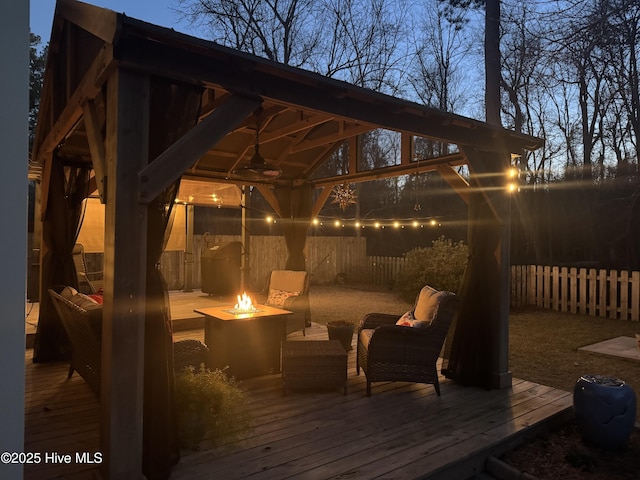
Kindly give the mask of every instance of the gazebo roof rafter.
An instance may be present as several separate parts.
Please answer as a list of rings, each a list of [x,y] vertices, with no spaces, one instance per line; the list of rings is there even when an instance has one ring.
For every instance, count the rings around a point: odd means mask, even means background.
[[[407,174],[416,171],[414,164],[403,158],[404,167],[400,165],[356,172],[350,170],[343,178],[315,178],[315,173],[331,152],[349,138],[380,128],[454,145],[487,151],[502,150],[517,153],[542,146],[540,139],[491,126],[479,121],[396,98],[303,70],[276,63],[90,5],[68,0],[59,1],[51,49],[52,62],[42,104],[42,116],[48,119],[38,133],[34,147],[34,158],[39,164],[55,148],[62,157],[83,156],[89,161],[100,161],[95,149],[100,115],[85,118],[90,111],[86,106],[99,96],[110,71],[117,68],[168,78],[174,81],[200,85],[204,88],[200,122],[204,123],[232,97],[256,98],[262,109],[263,127],[260,133],[261,153],[265,159],[282,169],[282,177],[268,181],[273,185],[325,185]],[[254,149],[255,119],[252,110],[192,162],[179,167],[192,178],[207,181],[246,183],[242,178],[234,178],[232,172],[249,159]],[[74,45],[81,40],[87,52],[79,58],[69,58],[76,76],[67,78],[56,70],[59,57],[70,57]],[[456,166],[464,163],[464,154],[456,156],[453,165],[449,157],[421,160],[421,168],[435,170],[438,164]]]

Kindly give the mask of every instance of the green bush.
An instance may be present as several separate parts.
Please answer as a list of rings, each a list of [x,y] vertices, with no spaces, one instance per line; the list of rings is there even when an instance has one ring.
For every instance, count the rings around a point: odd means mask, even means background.
[[[229,440],[235,440],[250,427],[250,414],[248,400],[244,391],[240,389],[235,380],[226,376],[225,372],[220,370],[204,370],[196,373],[191,369],[186,369],[175,378],[175,392],[176,408],[178,416],[178,430],[181,447],[197,449],[205,435],[215,442],[223,437]]]
[[[468,260],[468,247],[461,241],[456,243],[442,236],[432,242],[432,247],[417,248],[405,254],[407,261],[404,268],[398,278],[397,287],[403,299],[411,302],[423,286],[428,285],[439,290],[446,290],[456,293],[462,279]]]

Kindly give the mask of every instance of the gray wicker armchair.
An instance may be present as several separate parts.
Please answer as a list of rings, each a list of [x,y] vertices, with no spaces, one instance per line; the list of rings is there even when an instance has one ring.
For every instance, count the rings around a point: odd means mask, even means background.
[[[99,394],[101,379],[101,347],[102,305],[93,306],[82,300],[82,296],[78,295],[75,299],[61,295],[65,286],[54,286],[48,290],[50,296],[71,344],[71,360],[68,373],[69,379],[76,370],[97,395]],[[183,340],[174,343],[174,372],[179,373],[186,367],[192,366],[197,371],[204,362],[208,349],[202,342],[195,340]]]
[[[374,313],[366,315],[361,322],[358,329],[358,338],[356,368],[358,375],[363,368],[367,383],[367,396],[371,396],[371,383],[382,381],[401,381],[433,384],[437,394],[440,395],[440,391],[436,364],[452,321],[458,309],[459,300],[453,293],[438,291],[427,286],[421,290],[416,300],[416,304],[411,316],[415,326],[406,326],[396,325],[399,319],[397,315]]]

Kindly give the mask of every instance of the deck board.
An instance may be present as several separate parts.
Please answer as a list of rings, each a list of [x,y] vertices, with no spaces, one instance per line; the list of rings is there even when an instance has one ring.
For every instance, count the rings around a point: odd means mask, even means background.
[[[173,470],[171,479],[237,478],[268,479],[279,478],[314,479],[431,478],[436,479],[465,478],[478,471],[487,455],[505,449],[549,420],[556,421],[570,417],[571,395],[567,392],[515,378],[511,389],[490,391],[462,386],[443,378],[441,382],[442,395],[438,398],[432,385],[392,382],[373,383],[372,397],[367,398],[364,374],[355,375],[355,348],[348,355],[348,395],[343,395],[341,389],[314,391],[293,391],[283,397],[279,375],[269,375],[243,380],[254,416],[250,433],[244,440],[214,447],[205,442],[201,451],[183,451],[181,461]],[[26,370],[25,451],[69,453],[98,451],[99,446],[98,399],[77,374],[67,380],[67,365],[63,363],[36,365],[31,362],[32,350],[26,350]],[[68,478],[79,480],[92,477],[93,465],[29,465],[25,467],[25,480]],[[299,331],[288,338],[298,340],[327,338],[326,327],[313,324],[304,338]],[[203,329],[175,331],[174,340],[203,337]],[[202,298],[197,301],[214,303],[216,299]]]

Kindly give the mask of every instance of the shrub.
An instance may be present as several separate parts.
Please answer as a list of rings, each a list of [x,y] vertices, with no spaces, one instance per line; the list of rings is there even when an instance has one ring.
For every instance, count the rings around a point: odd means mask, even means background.
[[[439,290],[446,290],[456,293],[462,279],[468,260],[468,247],[461,241],[456,243],[442,236],[432,242],[432,247],[417,248],[405,254],[407,261],[398,278],[397,287],[403,299],[412,301],[423,286],[428,285]]]
[[[239,387],[234,379],[227,377],[224,371],[218,370],[202,370],[196,374],[192,368],[185,370],[175,377],[175,392],[176,408],[178,416],[178,430],[181,447],[196,449],[206,434],[214,442],[224,437],[230,440],[235,440],[250,427],[250,413],[246,394]]]

